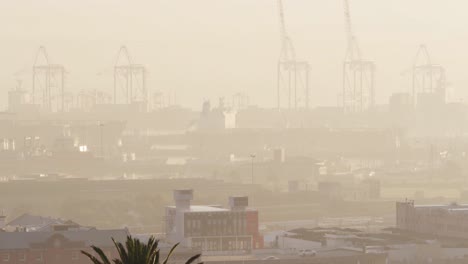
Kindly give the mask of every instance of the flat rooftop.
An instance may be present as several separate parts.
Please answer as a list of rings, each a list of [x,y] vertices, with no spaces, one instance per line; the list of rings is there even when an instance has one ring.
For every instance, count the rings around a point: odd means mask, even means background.
[[[464,211],[468,212],[468,207],[462,207],[460,208],[449,208],[446,210],[451,211]]]
[[[231,211],[228,209],[215,206],[203,205],[191,205],[190,208],[191,209],[186,211],[191,212],[224,212]],[[174,206],[167,206],[170,208],[177,208]]]
[[[418,208],[423,208],[421,209],[428,208],[433,208],[448,209],[452,210],[457,209],[468,209],[468,204],[460,204],[452,205],[448,204],[446,205],[416,205],[413,207]]]

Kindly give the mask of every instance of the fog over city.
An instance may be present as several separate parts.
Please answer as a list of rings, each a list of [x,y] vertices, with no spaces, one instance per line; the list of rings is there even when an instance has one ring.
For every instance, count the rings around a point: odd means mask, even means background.
[[[53,0],[43,1],[0,1],[1,41],[0,84],[7,88],[15,86],[15,74],[26,69],[29,73],[38,46],[46,45],[53,63],[64,64],[69,72],[67,79],[67,88],[71,91],[101,87],[110,91],[112,84],[111,69],[115,61],[119,45],[127,45],[134,60],[147,66],[149,72],[148,83],[152,90],[175,91],[181,104],[197,109],[202,99],[229,96],[239,91],[247,92],[256,104],[266,107],[275,107],[275,99],[270,95],[276,80],[273,75],[280,47],[276,2],[268,0],[234,0],[218,1],[214,0],[192,1],[183,0],[163,1],[123,1],[101,0],[65,1]],[[380,88],[376,94],[378,103],[385,103],[393,92],[400,92],[409,90],[410,76],[401,74],[411,67],[419,44],[427,44],[435,63],[443,65],[449,70],[451,101],[465,100],[468,94],[462,87],[468,85],[464,70],[467,57],[463,52],[468,44],[466,36],[464,11],[468,4],[462,0],[453,0],[448,3],[439,0],[387,1],[357,0],[352,3],[353,24],[365,57],[378,63],[377,82]],[[336,97],[341,86],[339,75],[346,45],[345,28],[341,1],[295,0],[285,4],[286,21],[289,34],[296,47],[297,55],[311,63],[312,89],[311,99],[314,105],[336,105]],[[30,75],[20,74],[25,83],[30,81]],[[7,106],[6,96],[2,96],[1,105]],[[105,72],[100,77],[97,72]]]
[[[201,264],[342,264],[468,263],[468,78],[468,42],[467,1],[397,0],[388,1],[364,0],[137,0],[0,0],[0,151],[0,264]]]

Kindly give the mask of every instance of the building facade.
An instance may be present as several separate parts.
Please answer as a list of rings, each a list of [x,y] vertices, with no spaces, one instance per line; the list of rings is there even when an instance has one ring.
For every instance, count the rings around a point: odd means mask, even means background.
[[[184,246],[205,251],[247,251],[263,247],[263,238],[259,232],[259,224],[258,211],[247,207],[248,205],[248,197],[229,197],[230,208],[223,208],[219,206],[199,206],[189,204],[193,197],[193,190],[174,190],[175,206],[170,206],[166,207],[166,214],[165,218],[167,239],[172,243],[180,243]]]
[[[80,252],[83,250],[92,253],[91,245],[99,246],[110,259],[118,258],[118,254],[112,242],[112,238],[120,242],[124,242],[129,234],[126,229],[110,230],[105,230],[89,229],[91,230],[73,231],[30,232],[0,232],[0,262],[3,264],[59,264],[67,263],[74,264],[89,264],[90,260]]]
[[[396,220],[397,228],[413,232],[427,234],[442,236],[462,238],[468,238],[468,205],[460,205],[456,204],[444,205],[415,205],[414,201],[396,202]]]

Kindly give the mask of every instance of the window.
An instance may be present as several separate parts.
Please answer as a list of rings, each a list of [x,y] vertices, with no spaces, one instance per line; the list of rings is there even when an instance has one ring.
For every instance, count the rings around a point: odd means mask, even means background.
[[[27,261],[26,260],[26,256],[25,252],[19,252],[18,255],[18,261],[23,262]]]
[[[71,259],[74,260],[78,260],[79,259],[79,255],[77,251],[73,251],[71,254]]]
[[[39,252],[36,258],[37,261],[41,261],[42,263],[43,259],[43,253],[41,252]]]
[[[8,253],[4,253],[3,252],[2,257],[3,262],[9,262],[10,260],[10,254]]]

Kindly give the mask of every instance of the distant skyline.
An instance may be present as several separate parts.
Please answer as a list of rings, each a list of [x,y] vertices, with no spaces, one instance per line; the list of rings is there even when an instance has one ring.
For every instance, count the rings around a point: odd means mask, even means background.
[[[15,72],[24,82],[24,88],[31,88],[31,69],[35,54],[41,44],[45,46],[53,63],[64,64],[69,72],[66,88],[76,94],[81,89],[97,88],[111,92],[112,86],[112,68],[121,44],[128,47],[135,62],[146,65],[149,71],[148,86],[151,91],[176,92],[179,103],[200,110],[203,98],[209,99],[216,105],[218,97],[224,96],[229,100],[232,94],[241,91],[249,95],[253,103],[266,107],[274,107],[276,100],[276,64],[279,54],[279,31],[276,0],[157,0],[126,1],[104,0],[28,0],[12,1],[0,1],[0,87],[0,107],[7,107],[6,93],[15,86]],[[468,2],[461,0],[444,1],[436,0],[394,0],[390,1],[368,0],[350,0],[352,20],[365,58],[376,62],[377,68],[377,104],[387,103],[390,93],[408,91],[411,78],[401,73],[410,68],[419,45],[426,44],[434,62],[445,66],[450,87],[449,101],[459,101],[468,99],[468,75],[464,72],[468,65],[468,35],[466,13]],[[345,39],[342,0],[283,0],[288,31],[295,44],[298,58],[308,60],[311,65],[311,105],[336,105],[336,96],[341,88],[341,65],[345,52]]]

